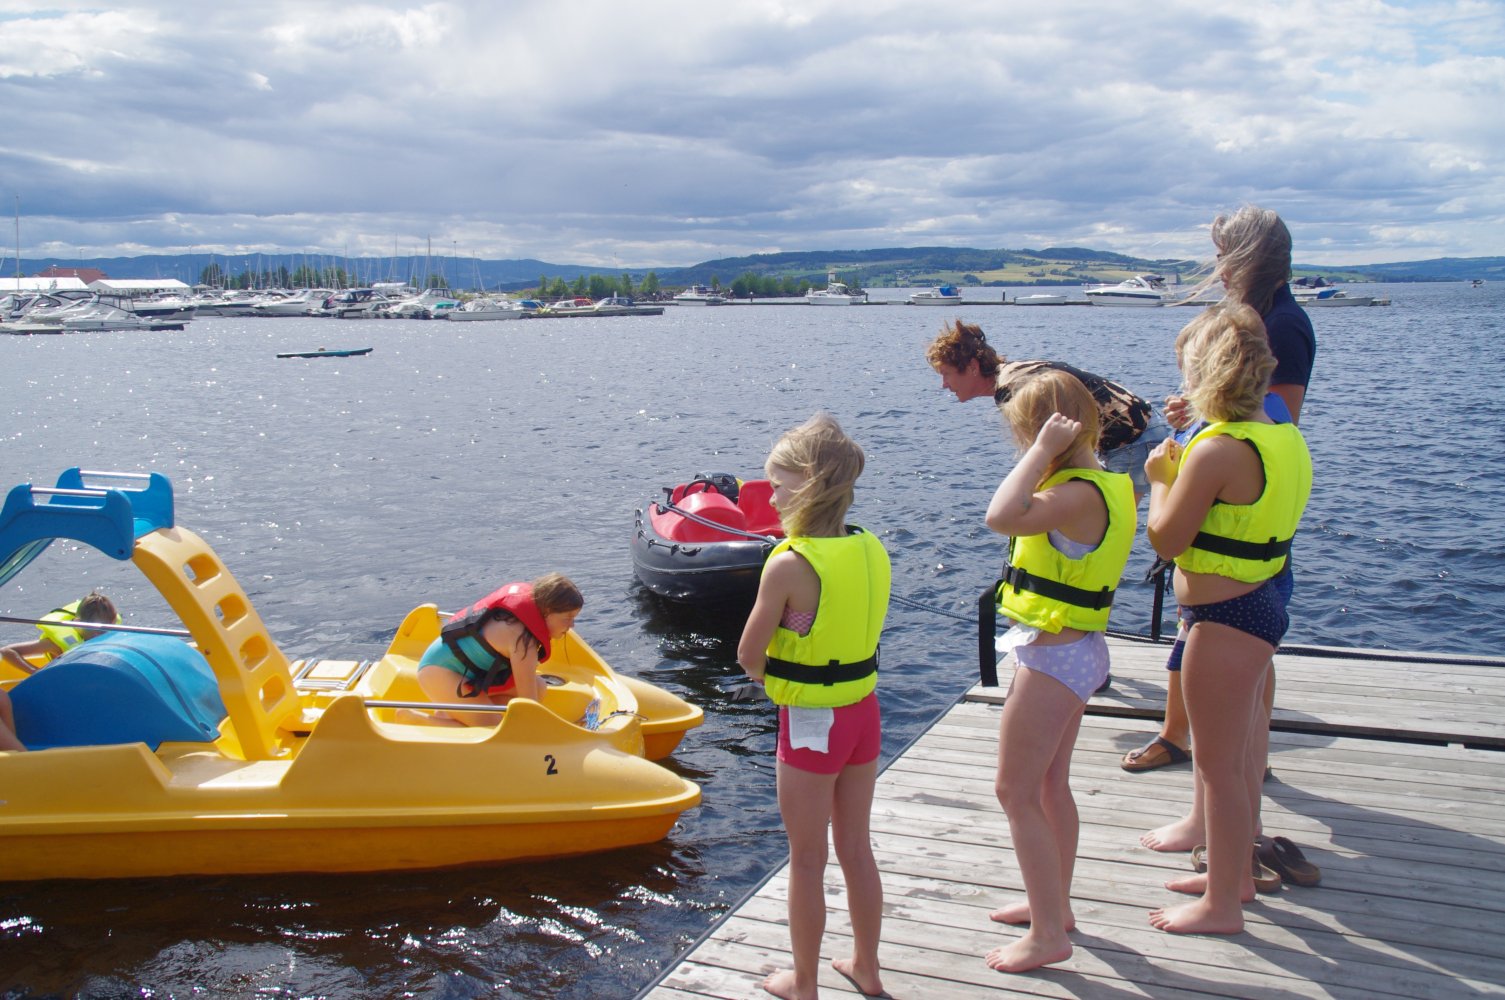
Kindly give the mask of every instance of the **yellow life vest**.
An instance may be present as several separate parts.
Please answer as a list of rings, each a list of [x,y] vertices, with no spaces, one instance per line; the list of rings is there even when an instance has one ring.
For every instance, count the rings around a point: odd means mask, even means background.
[[[64,623],[76,621],[81,600],[77,600],[43,616],[37,627],[43,638],[53,643],[63,653],[85,640],[80,628],[70,626]],[[118,624],[121,620],[118,613],[114,622]]]
[[[1092,632],[1106,630],[1112,603],[1131,550],[1138,523],[1132,480],[1127,474],[1087,469],[1063,469],[1046,479],[1042,491],[1071,480],[1088,481],[1101,493],[1107,510],[1107,528],[1097,547],[1079,558],[1070,558],[1056,548],[1045,533],[1010,538],[1008,560],[997,594],[999,612],[1023,624],[1056,634],[1066,627]]]
[[[1264,491],[1253,504],[1242,505],[1214,502],[1190,546],[1174,562],[1185,571],[1220,575],[1243,582],[1256,583],[1276,576],[1286,563],[1295,531],[1310,495],[1312,480],[1312,464],[1303,436],[1294,424],[1267,424],[1255,422],[1221,422],[1208,425],[1187,444],[1182,453],[1181,463],[1199,443],[1221,433],[1249,442],[1259,455],[1265,479]]]
[[[800,707],[839,707],[859,702],[875,689],[877,680],[877,650],[890,596],[891,572],[889,557],[875,535],[849,525],[848,534],[838,537],[791,537],[779,543],[770,554],[770,559],[788,549],[806,558],[821,580],[819,601],[811,631],[803,636],[780,626],[768,644],[764,690],[776,704]]]

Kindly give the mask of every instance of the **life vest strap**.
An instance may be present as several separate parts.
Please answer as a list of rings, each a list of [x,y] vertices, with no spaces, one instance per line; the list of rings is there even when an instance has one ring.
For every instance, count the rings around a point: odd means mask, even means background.
[[[826,665],[803,664],[771,657],[766,658],[765,675],[790,682],[815,686],[827,686],[865,679],[878,671],[878,651],[864,660],[848,663],[832,660]]]
[[[1289,538],[1282,541],[1272,537],[1268,541],[1260,543],[1202,532],[1198,532],[1192,542],[1190,547],[1229,557],[1262,562],[1287,557],[1291,549],[1293,539]]]
[[[468,628],[455,628],[441,632],[441,640],[465,669],[457,685],[457,694],[463,698],[474,697],[483,692],[489,691],[498,676],[511,669],[510,659],[492,647],[482,634],[481,623],[474,623]],[[475,663],[463,650],[459,639],[467,636],[475,640],[492,660],[486,667]],[[464,693],[468,685],[472,693]]]
[[[1116,593],[1116,588],[1104,587],[1096,591],[1076,587],[1032,574],[1018,566],[1005,565],[1000,584],[1037,594],[1048,599],[1079,607],[1095,610],[1100,610],[1111,607]]]

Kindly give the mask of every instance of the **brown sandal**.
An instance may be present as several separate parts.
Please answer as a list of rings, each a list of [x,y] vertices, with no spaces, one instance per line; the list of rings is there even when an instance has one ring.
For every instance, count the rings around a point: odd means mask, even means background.
[[[1130,772],[1148,771],[1175,764],[1188,763],[1191,759],[1191,754],[1163,737],[1157,735],[1152,741],[1144,746],[1128,752],[1121,761],[1121,768]]]
[[[1281,874],[1262,862],[1260,848],[1257,844],[1251,856],[1251,874],[1256,892],[1262,894],[1272,894],[1280,892],[1284,880]],[[1199,873],[1203,873],[1207,870],[1206,857],[1207,849],[1205,845],[1199,845],[1191,851],[1192,868]]]
[[[1287,883],[1310,888],[1321,883],[1321,870],[1310,862],[1291,840],[1283,836],[1271,837],[1260,836],[1255,842],[1257,859],[1280,876]]]

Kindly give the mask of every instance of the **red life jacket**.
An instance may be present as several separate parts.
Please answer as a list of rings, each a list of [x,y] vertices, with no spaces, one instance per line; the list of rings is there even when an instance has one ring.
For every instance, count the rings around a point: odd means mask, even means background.
[[[454,615],[442,626],[440,638],[467,671],[456,690],[460,697],[474,697],[476,692],[501,690],[511,680],[511,664],[509,658],[492,647],[484,637],[483,627],[500,616],[496,613],[503,610],[516,618],[540,644],[539,662],[547,661],[551,652],[551,642],[545,617],[533,599],[531,585],[527,583],[509,583]],[[477,663],[461,648],[460,640],[467,636],[473,638],[491,658],[489,662]],[[469,686],[471,694],[464,693]]]

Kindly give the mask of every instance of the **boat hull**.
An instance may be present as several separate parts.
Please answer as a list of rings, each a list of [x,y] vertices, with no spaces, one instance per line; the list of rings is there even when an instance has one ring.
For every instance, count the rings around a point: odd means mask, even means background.
[[[441,633],[441,617],[432,603],[410,611],[379,660],[288,660],[271,639],[245,592],[200,537],[176,524],[166,477],[69,470],[58,479],[75,502],[65,505],[37,501],[48,492],[18,485],[0,511],[0,548],[11,577],[41,552],[37,539],[72,538],[137,566],[182,620],[193,645],[170,636],[119,634],[79,644],[43,669],[15,681],[0,673],[11,697],[17,735],[31,750],[0,755],[0,880],[403,870],[565,856],[645,843],[665,835],[679,815],[700,802],[700,788],[646,757],[667,754],[703,716],[698,708],[641,680],[628,685],[572,630],[556,638],[538,674],[545,684],[538,700],[515,697],[496,713],[496,725],[457,726],[417,682],[418,664]],[[85,476],[146,481],[140,489],[88,487]]]
[[[1093,305],[1100,306],[1147,308],[1161,307],[1164,303],[1163,297],[1156,295],[1149,295],[1143,296],[1128,294],[1095,293],[1090,290],[1085,293],[1088,301]]]
[[[652,503],[636,512],[632,552],[634,572],[646,588],[662,597],[675,601],[712,604],[751,603],[756,594],[764,563],[774,543],[744,539],[713,542],[677,543],[665,538],[655,530],[650,513],[654,507]]]

